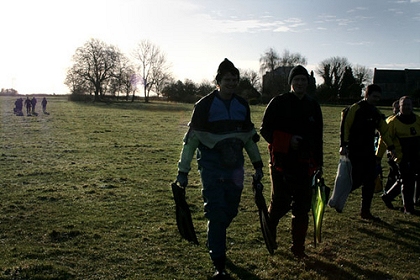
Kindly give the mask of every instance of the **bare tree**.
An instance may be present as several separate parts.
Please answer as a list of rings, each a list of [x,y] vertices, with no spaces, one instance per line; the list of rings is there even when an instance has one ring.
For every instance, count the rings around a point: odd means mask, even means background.
[[[137,68],[142,79],[143,86],[144,92],[145,102],[149,102],[149,95],[151,90],[157,83],[162,84],[161,79],[168,76],[167,73],[167,64],[165,54],[161,51],[159,47],[147,40],[142,40],[131,54],[137,63]]]
[[[288,81],[287,79],[290,69],[299,64],[304,65],[308,64],[306,58],[299,53],[292,53],[286,49],[281,56],[271,47],[269,50],[265,52],[263,56],[261,56],[260,61],[260,71],[263,75],[262,80],[262,90],[265,99],[270,99],[274,96],[289,89]]]
[[[258,90],[262,89],[261,88],[261,81],[260,77],[256,71],[249,69],[247,70],[245,70],[241,71],[241,76],[244,78],[248,79],[252,87]]]
[[[136,89],[136,84],[133,80],[133,76],[135,73],[134,67],[126,56],[122,55],[116,66],[112,80],[115,86],[117,92],[124,92],[127,101],[131,92],[133,96],[132,99],[133,102],[134,98]]]
[[[299,53],[290,53],[290,51],[286,49],[283,53],[279,60],[280,65],[278,66],[286,66],[293,67],[300,64],[301,65],[306,65],[307,63],[307,59]]]
[[[87,81],[81,77],[77,75],[77,73],[75,68],[74,66],[67,70],[67,74],[65,79],[64,84],[67,85],[70,90],[71,94],[85,94],[88,90],[87,91],[88,88]],[[89,92],[92,93],[92,91]]]
[[[78,82],[79,87],[83,84],[88,88],[94,88],[95,100],[98,100],[104,93],[110,82],[110,79],[116,76],[114,72],[122,55],[120,51],[115,47],[107,44],[97,39],[92,39],[84,44],[84,46],[77,49],[73,57],[74,64],[67,73],[68,78],[66,78],[66,82]]]
[[[155,92],[158,96],[160,95],[162,90],[166,85],[170,81],[173,79],[169,69],[170,65],[167,63],[165,55],[162,53],[160,53],[155,62],[152,68],[152,87]]]
[[[319,65],[316,71],[324,80],[324,85],[328,88],[334,91],[338,92],[341,86],[342,80],[347,67],[351,67],[351,65],[345,57],[332,57],[322,61]]]
[[[355,65],[353,68],[353,73],[357,83],[363,88],[365,87],[372,82],[373,77],[373,73],[372,69],[370,69],[364,66],[359,65]]]
[[[292,53],[285,48],[281,57],[274,48],[269,48],[260,58],[260,71],[261,73],[273,71],[278,67],[292,67],[300,64],[305,66],[307,63],[307,59],[299,53]]]
[[[280,61],[280,57],[277,52],[274,48],[269,48],[260,58],[259,60],[260,64],[260,71],[263,75],[266,72],[271,72],[275,70],[279,65]]]

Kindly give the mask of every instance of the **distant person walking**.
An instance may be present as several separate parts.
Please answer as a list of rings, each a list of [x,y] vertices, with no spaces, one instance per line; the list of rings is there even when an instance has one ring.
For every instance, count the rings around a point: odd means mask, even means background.
[[[48,102],[47,101],[46,97],[44,97],[41,103],[42,107],[43,113],[46,113],[46,107]]]
[[[32,107],[32,113],[35,113],[35,108],[37,103],[37,99],[34,97],[36,96],[34,96],[31,101]]]
[[[22,98],[18,98],[15,102],[15,114],[19,116],[21,116],[24,114],[22,113],[23,107],[23,100]]]
[[[28,96],[24,103],[25,103],[27,114],[28,116],[31,115],[32,103]]]

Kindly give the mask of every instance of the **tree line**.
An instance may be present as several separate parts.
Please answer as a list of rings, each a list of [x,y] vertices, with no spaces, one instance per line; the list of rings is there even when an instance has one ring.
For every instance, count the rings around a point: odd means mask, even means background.
[[[139,86],[143,88],[145,101],[148,102],[150,93],[153,89],[160,92],[164,82],[170,78],[169,65],[164,54],[159,47],[146,40],[140,42],[131,53],[131,59],[124,54],[115,46],[107,44],[97,39],[91,39],[81,47],[77,48],[73,58],[73,65],[68,69],[65,81],[64,83],[68,86],[72,95],[93,95],[95,101],[99,100],[106,95],[117,96],[123,95],[127,100],[131,97],[133,101]]]
[[[12,88],[7,89],[3,88],[0,91],[0,96],[16,96],[18,95],[18,91]]]
[[[330,101],[336,99],[356,99],[360,98],[361,92],[367,84],[371,83],[373,76],[373,71],[366,67],[359,65],[353,65],[344,57],[332,57],[322,61],[314,71],[323,79],[323,82],[313,90],[319,100],[326,101]],[[260,58],[260,71],[262,74],[267,73],[271,73],[280,67],[292,67],[298,65],[307,66],[307,59],[299,53],[292,53],[286,49],[281,55],[273,48],[269,48]],[[283,84],[279,84],[278,88],[282,91],[288,90],[287,77],[283,80]]]
[[[147,40],[140,41],[128,56],[122,53],[117,47],[96,39],[91,39],[82,46],[77,48],[72,58],[73,63],[67,71],[65,83],[69,88],[72,96],[92,96],[95,101],[108,97],[122,97],[128,100],[134,101],[137,92],[142,90],[145,102],[148,102],[152,92],[170,101],[187,102],[194,102],[215,89],[215,81],[204,81],[197,83],[187,79],[183,82],[173,78],[165,53],[157,46]],[[338,98],[349,99],[355,99],[360,98],[361,91],[372,78],[372,70],[359,65],[353,66],[345,57],[332,57],[322,61],[315,71],[324,81],[314,89],[318,99],[325,101]],[[292,53],[285,49],[281,56],[274,48],[269,48],[259,58],[260,66],[259,73],[251,69],[246,70],[240,69],[241,75],[238,93],[251,102],[257,103],[262,100],[260,96],[266,94],[262,85],[262,76],[266,73],[271,72],[280,67],[290,67],[300,64],[306,66],[308,60],[299,53]],[[279,87],[279,91],[288,90],[287,80]]]

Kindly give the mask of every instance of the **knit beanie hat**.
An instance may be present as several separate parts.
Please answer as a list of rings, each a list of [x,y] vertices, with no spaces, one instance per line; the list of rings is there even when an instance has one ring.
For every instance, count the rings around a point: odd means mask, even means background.
[[[299,65],[291,69],[288,79],[288,83],[290,86],[293,79],[296,75],[305,75],[309,82],[309,75],[307,71],[303,66]]]
[[[220,83],[221,80],[226,73],[230,73],[234,75],[238,76],[238,80],[239,78],[239,70],[235,67],[233,63],[226,58],[220,63],[220,64],[217,71],[216,79],[217,83]]]

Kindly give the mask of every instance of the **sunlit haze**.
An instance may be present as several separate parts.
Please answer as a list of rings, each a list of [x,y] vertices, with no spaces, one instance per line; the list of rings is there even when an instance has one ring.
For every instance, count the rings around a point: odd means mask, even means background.
[[[0,36],[2,40],[0,52],[0,88],[15,88],[20,94],[48,93],[64,94],[70,92],[64,84],[67,69],[72,65],[72,57],[78,47],[82,47],[89,39],[94,38],[116,46],[128,56],[140,41],[147,39],[163,51],[171,65],[171,71],[177,80],[190,79],[197,83],[203,80],[213,80],[219,63],[227,56],[239,69],[249,69],[259,72],[259,59],[267,49],[274,48],[280,55],[286,49],[293,53],[299,53],[307,58],[309,70],[314,70],[322,60],[335,56],[346,57],[350,63],[373,68],[389,69],[420,68],[420,0],[351,0],[269,0],[211,0],[57,0],[7,0],[0,2],[1,20]],[[324,82],[318,78],[317,83]]]

